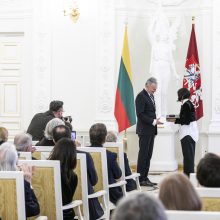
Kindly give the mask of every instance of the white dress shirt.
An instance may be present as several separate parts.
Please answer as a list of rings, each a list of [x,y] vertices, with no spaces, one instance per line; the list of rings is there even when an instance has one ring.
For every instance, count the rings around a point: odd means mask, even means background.
[[[197,126],[197,122],[195,121],[192,122],[191,121],[189,125],[181,125],[179,130],[179,134],[180,140],[184,138],[184,137],[188,135],[191,136],[194,141],[197,142],[199,138],[198,128]],[[188,101],[188,99],[184,99],[182,105],[187,101]]]

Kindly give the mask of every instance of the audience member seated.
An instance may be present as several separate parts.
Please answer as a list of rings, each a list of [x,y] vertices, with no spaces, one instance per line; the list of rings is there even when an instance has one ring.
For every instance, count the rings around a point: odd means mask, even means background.
[[[21,134],[16,135],[14,139],[14,145],[15,145],[18,152],[20,151],[23,152],[29,152],[33,153],[36,149],[36,148],[32,146],[32,138],[30,134],[25,133],[21,133]],[[32,159],[36,160],[36,158],[32,157]]]
[[[44,136],[44,131],[46,126],[48,122],[54,118],[62,118],[63,110],[63,102],[61,101],[53,101],[51,102],[50,103],[49,110],[43,113],[39,113],[35,114],[27,130],[27,133],[31,134],[34,141],[38,141],[42,139]]]
[[[197,211],[201,210],[202,206],[201,200],[190,181],[189,180],[184,174],[180,173],[175,173],[165,177],[160,186],[159,195],[159,197],[167,210],[174,210],[193,211]]]
[[[106,142],[117,142],[118,137],[117,133],[113,131],[109,131],[107,134],[106,138]],[[132,174],[129,164],[128,158],[126,153],[124,151],[124,160],[125,172],[125,176],[128,176]],[[126,187],[126,191],[131,191],[137,189],[136,183],[135,180],[131,179],[127,179],[126,181],[127,181]]]
[[[88,184],[88,194],[90,194],[94,193],[93,186],[95,186],[96,185],[98,181],[98,177],[95,169],[93,160],[90,154],[86,152],[81,151],[77,149],[76,152],[78,153],[82,153],[86,155],[87,168]],[[89,208],[90,220],[95,220],[101,217],[104,213],[102,208],[97,198],[93,198],[88,200],[89,204]],[[71,132],[68,126],[60,125],[56,127],[55,127],[53,131],[53,139],[55,143],[61,139],[62,138],[71,138]]]
[[[8,130],[6,128],[2,127],[0,127],[0,145],[5,142],[7,142],[8,138]]]
[[[63,205],[66,205],[72,202],[75,191],[77,186],[78,180],[77,176],[73,171],[76,167],[77,160],[76,155],[76,148],[75,144],[71,139],[67,138],[62,138],[56,143],[52,152],[49,158],[51,160],[60,160],[61,177],[62,197]],[[73,209],[63,210],[63,216],[64,220],[73,220],[75,216]]]
[[[207,153],[204,158],[201,159],[197,167],[197,170],[196,175],[200,185],[201,185],[205,187],[220,187],[220,156],[217,155],[212,153]]]
[[[103,147],[104,142],[105,143],[107,132],[106,126],[104,124],[100,123],[93,124],[89,131],[91,147]],[[108,178],[109,184],[112,184],[117,182],[116,180],[120,178],[122,174],[121,170],[117,162],[117,154],[109,151],[107,149],[107,158],[108,174]],[[110,188],[109,191],[110,201],[115,204],[123,197],[123,195],[121,187],[113,187],[115,188]]]
[[[10,143],[6,142],[0,146],[0,171],[13,171],[20,170],[24,172],[24,181],[25,201],[26,217],[37,216],[40,212],[40,208],[37,199],[31,186],[32,170],[32,168],[27,166],[28,165],[23,165],[18,168],[16,166],[18,158],[17,152],[14,145]]]
[[[55,119],[50,120],[47,124],[45,129],[44,136],[37,144],[36,142],[36,146],[54,146],[53,137],[53,130],[56,126],[61,125],[65,125],[64,121],[62,121],[62,120],[58,118],[53,118]]]
[[[113,214],[112,220],[167,220],[167,219],[164,208],[160,201],[154,197],[149,195],[145,193],[134,193],[136,194],[131,194],[126,197],[122,200],[120,201]]]

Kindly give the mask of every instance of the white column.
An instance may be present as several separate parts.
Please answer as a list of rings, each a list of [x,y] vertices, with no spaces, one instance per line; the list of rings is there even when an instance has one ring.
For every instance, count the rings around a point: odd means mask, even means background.
[[[114,0],[99,0],[99,13],[98,20],[97,43],[98,49],[97,60],[96,83],[96,98],[97,96],[96,105],[96,116],[95,118],[96,122],[103,122],[107,125],[108,129],[116,129],[116,125],[114,115],[114,107],[115,85],[114,87],[115,77],[115,62],[115,19]]]
[[[49,105],[51,97],[51,27],[52,25],[51,20],[52,18],[51,11],[53,7],[53,4],[51,4],[51,0],[39,0],[37,1],[33,1],[33,62],[32,85],[32,109],[33,113],[42,112],[49,109]]]
[[[220,80],[220,61],[219,63],[220,57],[220,12],[219,14],[220,8],[220,1],[216,0],[213,0],[213,21],[212,25],[213,29],[212,34],[213,35],[212,42],[213,40],[212,55],[213,60],[212,69],[212,95],[211,100],[212,98],[212,102],[211,109],[212,107],[210,126],[209,124],[208,145],[208,151],[220,154],[220,101],[220,84],[219,86]]]

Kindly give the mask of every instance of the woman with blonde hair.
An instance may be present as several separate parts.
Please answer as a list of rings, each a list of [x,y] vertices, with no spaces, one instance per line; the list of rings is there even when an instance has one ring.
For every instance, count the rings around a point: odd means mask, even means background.
[[[185,211],[190,210],[194,211],[199,210],[197,211],[201,210],[202,206],[201,200],[197,193],[196,192],[193,186],[185,175],[181,173],[176,173],[168,176],[163,180],[160,186],[159,197],[163,204],[167,210],[183,210]]]
[[[6,128],[2,127],[0,127],[0,145],[5,142],[7,142],[8,138],[8,130]]]

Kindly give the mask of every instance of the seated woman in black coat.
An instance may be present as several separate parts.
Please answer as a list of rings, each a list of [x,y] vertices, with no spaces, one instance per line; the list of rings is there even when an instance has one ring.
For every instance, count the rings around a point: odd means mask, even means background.
[[[103,147],[104,142],[105,143],[107,132],[106,126],[104,124],[100,123],[93,124],[89,131],[91,147]],[[120,168],[117,162],[117,154],[109,151],[108,150],[106,151],[107,155],[108,177],[109,184],[116,183],[119,178],[121,177],[122,173]],[[123,197],[123,195],[121,187],[115,187],[109,189],[110,201],[115,204]]]
[[[60,162],[61,173],[61,177],[62,197],[63,205],[66,205],[72,202],[75,191],[77,186],[78,180],[77,176],[73,171],[76,167],[77,162],[76,155],[76,149],[75,142],[68,138],[62,138],[56,143],[52,152],[49,158],[51,160],[59,160]],[[73,209],[63,210],[63,216],[64,220],[73,220],[75,216]]]
[[[117,136],[117,132],[112,131],[108,131],[106,138],[106,142],[117,142],[118,137]],[[125,172],[125,176],[128,176],[132,174],[129,164],[129,159],[128,161],[127,153],[124,152],[124,164]],[[134,179],[127,179],[126,182],[127,182],[126,187],[126,191],[129,191],[127,192],[137,189],[137,187],[136,183]]]
[[[30,217],[38,215],[40,212],[40,208],[36,197],[33,190],[30,185],[31,181],[32,173],[32,168],[27,166],[28,165],[23,165],[19,167],[19,171],[20,170],[24,172],[24,183],[25,201],[26,217]],[[18,170],[17,165],[18,155],[14,145],[12,143],[6,142],[0,146],[0,171],[14,171]]]
[[[62,121],[62,120],[58,118],[53,118],[55,119],[50,120],[47,124],[45,128],[44,135],[44,136],[40,141],[36,143],[36,146],[54,146],[53,135],[53,130],[56,126],[61,125],[65,125],[64,121]]]

